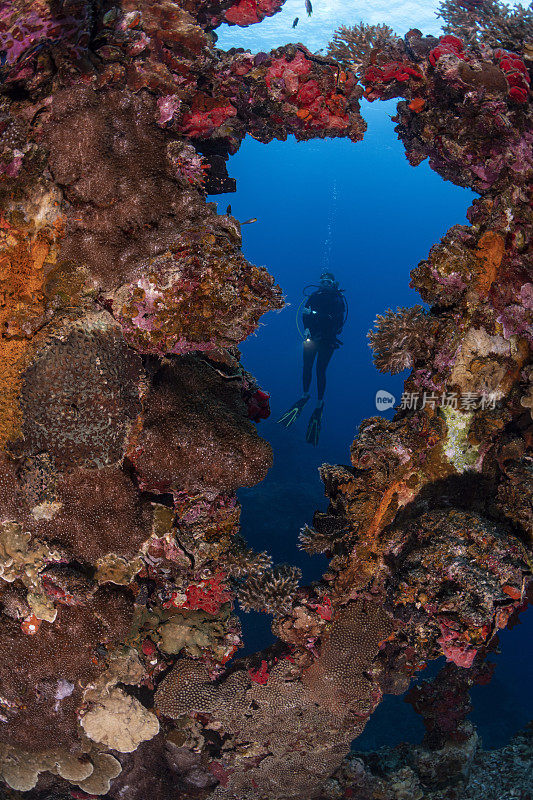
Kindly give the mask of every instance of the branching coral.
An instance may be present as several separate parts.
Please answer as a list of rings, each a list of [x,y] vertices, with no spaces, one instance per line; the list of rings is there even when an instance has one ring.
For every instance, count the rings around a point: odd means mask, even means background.
[[[314,528],[307,525],[301,529],[299,536],[299,548],[312,555],[325,552],[331,549],[331,539]]]
[[[531,28],[533,24],[533,12],[531,8],[520,4],[511,6],[499,0],[445,0],[440,4],[438,16],[443,19],[443,31],[462,38],[470,44],[483,44],[493,47],[503,47],[517,53],[523,53],[524,44],[531,40]]]
[[[319,553],[334,553],[338,552],[345,546],[349,546],[350,536],[349,528],[342,519],[327,513],[315,512],[312,526],[306,525],[301,529],[299,536],[299,548],[312,555]]]
[[[260,575],[249,575],[238,583],[237,594],[240,605],[246,611],[254,610],[274,614],[281,614],[290,607],[302,573],[298,568],[283,564],[264,570]]]
[[[334,32],[332,40],[328,45],[327,55],[333,57],[342,64],[351,67],[360,78],[371,62],[372,52],[376,50],[385,50],[389,47],[393,50],[397,50],[399,39],[391,28],[387,24],[369,25],[362,22],[350,27],[343,25]]]

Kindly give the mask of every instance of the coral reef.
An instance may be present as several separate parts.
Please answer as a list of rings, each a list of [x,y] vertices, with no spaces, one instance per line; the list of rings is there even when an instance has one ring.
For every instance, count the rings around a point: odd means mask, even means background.
[[[283,564],[264,570],[257,576],[252,575],[240,583],[237,594],[240,604],[245,611],[255,610],[269,613],[278,614],[288,610],[291,606],[301,573],[298,568]]]
[[[440,750],[428,750],[422,747],[403,744],[394,749],[383,748],[374,753],[353,752],[345,759],[341,767],[324,785],[320,800],[334,800],[347,797],[356,800],[371,798],[386,798],[390,800],[446,800],[452,796],[455,800],[477,800],[482,797],[491,800],[502,797],[519,797],[533,789],[533,776],[530,765],[532,749],[532,730],[528,728],[515,736],[508,745],[499,750],[483,750],[474,730],[463,744],[448,745]],[[441,786],[436,781],[432,786],[431,777],[439,774],[443,780]],[[456,771],[460,764],[464,769],[460,775]]]
[[[138,431],[131,436],[127,454],[137,473],[143,488],[153,491],[195,491],[207,489],[232,492],[239,486],[251,486],[262,479],[271,465],[272,457],[270,447],[258,436],[252,423],[248,420],[239,385],[232,381],[225,381],[202,359],[191,355],[163,363],[154,375],[153,384],[146,397],[145,408]]]
[[[466,717],[471,709],[469,691],[475,683],[484,684],[490,682],[493,666],[481,661],[475,668],[466,670],[447,664],[432,681],[426,681],[412,689],[406,698],[423,717],[427,732],[422,745],[402,744],[394,748],[382,748],[376,752],[352,752],[324,785],[321,800],[348,797],[359,799],[368,798],[386,798],[390,800],[422,799],[441,800],[452,797],[456,800],[469,800],[480,797],[495,798],[506,794],[519,796],[529,792],[533,786],[533,773],[529,764],[531,749],[531,728],[517,734],[503,750],[484,751],[474,726]]]
[[[423,363],[427,362],[431,351],[432,336],[431,331],[431,321],[424,312],[420,305],[409,309],[398,309],[395,313],[390,309],[383,315],[378,315],[376,322],[376,330],[369,333],[370,344],[374,352],[374,363],[381,372],[390,372],[394,374],[413,367],[416,359]]]
[[[360,77],[371,63],[372,55],[375,50],[383,51],[388,45],[393,51],[399,38],[387,24],[369,25],[360,23],[351,27],[342,26],[334,32],[332,40],[328,45],[327,54],[345,66],[349,67]]]
[[[510,6],[498,0],[463,0],[459,3],[455,0],[444,0],[439,7],[439,16],[444,21],[443,30],[448,34],[452,34],[462,38],[470,44],[483,44],[493,47],[503,47],[517,53],[521,53],[524,47],[531,38],[531,27],[533,23],[533,13],[531,8],[520,4]]]
[[[99,3],[10,0],[0,11],[0,295],[2,365],[0,383],[0,641],[5,657],[0,668],[0,776],[11,792],[23,792],[27,800],[99,796],[137,800],[237,800],[359,797],[409,800],[503,796],[515,791],[521,761],[531,754],[531,736],[523,733],[497,756],[483,752],[468,715],[468,688],[489,678],[484,656],[527,605],[533,536],[531,356],[533,307],[531,184],[533,179],[530,12],[491,0],[446,0],[440,10],[447,27],[438,39],[413,28],[401,39],[387,25],[343,27],[324,56],[296,43],[262,53],[217,49],[215,29],[223,22],[249,26],[281,10],[282,0],[125,0]],[[478,192],[465,225],[454,225],[411,272],[412,284],[427,306],[381,313],[369,338],[380,371],[410,370],[394,420],[365,419],[350,450],[351,465],[320,468],[329,503],[300,534],[300,547],[331,559],[323,578],[306,588],[296,567],[272,564],[267,552],[255,553],[239,535],[238,487],[258,484],[272,465],[272,451],[253,426],[269,415],[269,396],[241,365],[238,345],[256,329],[264,312],[283,307],[282,292],[265,269],[242,257],[240,223],[205,200],[208,193],[235,190],[225,164],[248,134],[261,141],[343,136],[357,143],[367,129],[358,104],[363,95],[370,101],[397,98],[396,130],[413,167],[426,160],[444,179]],[[438,678],[413,688],[408,696],[428,731],[423,744],[370,755],[346,754],[385,693],[403,694],[428,661],[443,656],[448,660]],[[243,641],[235,605],[273,615],[274,644],[258,653],[236,658]]]
[[[78,739],[78,719],[77,712],[82,700],[82,686],[97,676],[105,662],[99,662],[95,656],[96,647],[111,644],[127,634],[132,618],[132,610],[127,598],[107,589],[99,589],[88,606],[69,607],[60,604],[54,622],[43,622],[35,636],[21,635],[20,624],[3,613],[1,633],[2,647],[5,657],[2,662],[2,714],[4,722],[0,736],[3,743],[32,752],[44,752],[50,747],[50,731],[54,731],[54,746],[70,749]]]

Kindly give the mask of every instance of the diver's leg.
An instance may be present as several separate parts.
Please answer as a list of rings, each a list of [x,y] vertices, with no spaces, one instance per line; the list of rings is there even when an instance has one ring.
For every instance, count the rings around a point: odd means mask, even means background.
[[[309,401],[309,389],[311,381],[313,363],[317,352],[316,343],[309,341],[304,342],[303,361],[303,388],[304,392],[302,397],[293,404],[290,409],[281,416],[278,422],[288,428],[293,424],[300,415],[304,406]]]
[[[317,378],[317,383],[318,401],[322,402],[324,397],[326,385],[326,370],[335,348],[329,345],[322,345],[318,350],[317,364],[316,368]]]
[[[328,344],[319,343],[317,350],[317,362],[316,366],[317,382],[318,400],[317,405],[310,418],[306,434],[306,441],[314,446],[318,446],[321,428],[321,423],[324,406],[324,396],[326,384],[326,369],[335,348]]]
[[[317,354],[317,346],[315,342],[311,341],[305,341],[303,347],[303,393],[308,396],[312,377],[312,370],[314,361]]]

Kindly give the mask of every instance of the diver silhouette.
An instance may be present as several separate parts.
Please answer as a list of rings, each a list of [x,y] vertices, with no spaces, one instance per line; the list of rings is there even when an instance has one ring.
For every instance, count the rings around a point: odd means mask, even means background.
[[[310,418],[306,434],[306,441],[314,446],[318,444],[320,434],[326,384],[326,370],[334,352],[342,343],[338,338],[347,319],[347,305],[344,295],[332,273],[324,272],[320,277],[320,286],[311,285],[304,288],[305,305],[302,314],[303,325],[305,329],[303,337],[303,396],[292,405],[290,409],[281,416],[278,422],[288,428],[297,420],[310,396],[309,392],[312,378],[313,365],[316,359],[317,394],[318,398],[317,405]],[[305,294],[309,287],[317,289],[309,295]]]

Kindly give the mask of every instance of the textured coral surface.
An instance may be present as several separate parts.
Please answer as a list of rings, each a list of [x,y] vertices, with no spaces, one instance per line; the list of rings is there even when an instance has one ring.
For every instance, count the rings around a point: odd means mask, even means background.
[[[444,0],[445,34],[437,39],[413,28],[401,39],[386,25],[341,27],[324,56],[297,44],[259,53],[215,48],[219,24],[251,25],[281,10],[282,0],[101,0],[10,0],[0,8],[0,340],[0,648],[0,794],[37,800],[96,797],[171,800],[324,800],[344,797],[389,800],[500,798],[530,787],[531,736],[523,732],[497,756],[483,752],[468,716],[470,687],[491,679],[485,657],[526,606],[533,539],[531,503],[533,442],[531,345],[533,340],[531,14],[525,9],[511,11],[495,0]],[[248,133],[260,141],[342,136],[358,142],[366,130],[358,101],[398,98],[395,128],[413,167],[426,160],[442,177],[478,192],[466,224],[452,227],[410,274],[425,306],[383,310],[368,337],[379,371],[411,370],[395,419],[371,418],[361,423],[348,466],[322,465],[321,473],[330,506],[300,533],[301,548],[331,559],[323,580],[301,587],[299,570],[253,551],[240,536],[236,489],[261,482],[273,462],[271,449],[252,424],[269,415],[268,396],[241,364],[238,346],[256,329],[264,312],[284,306],[281,291],[265,268],[250,264],[242,255],[240,223],[205,200],[207,193],[235,190],[225,164]],[[402,694],[426,663],[443,655],[447,663],[433,682],[424,682],[406,696],[427,726],[423,744],[375,755],[347,753],[385,693]],[[274,646],[244,658],[236,604],[273,615]]]

